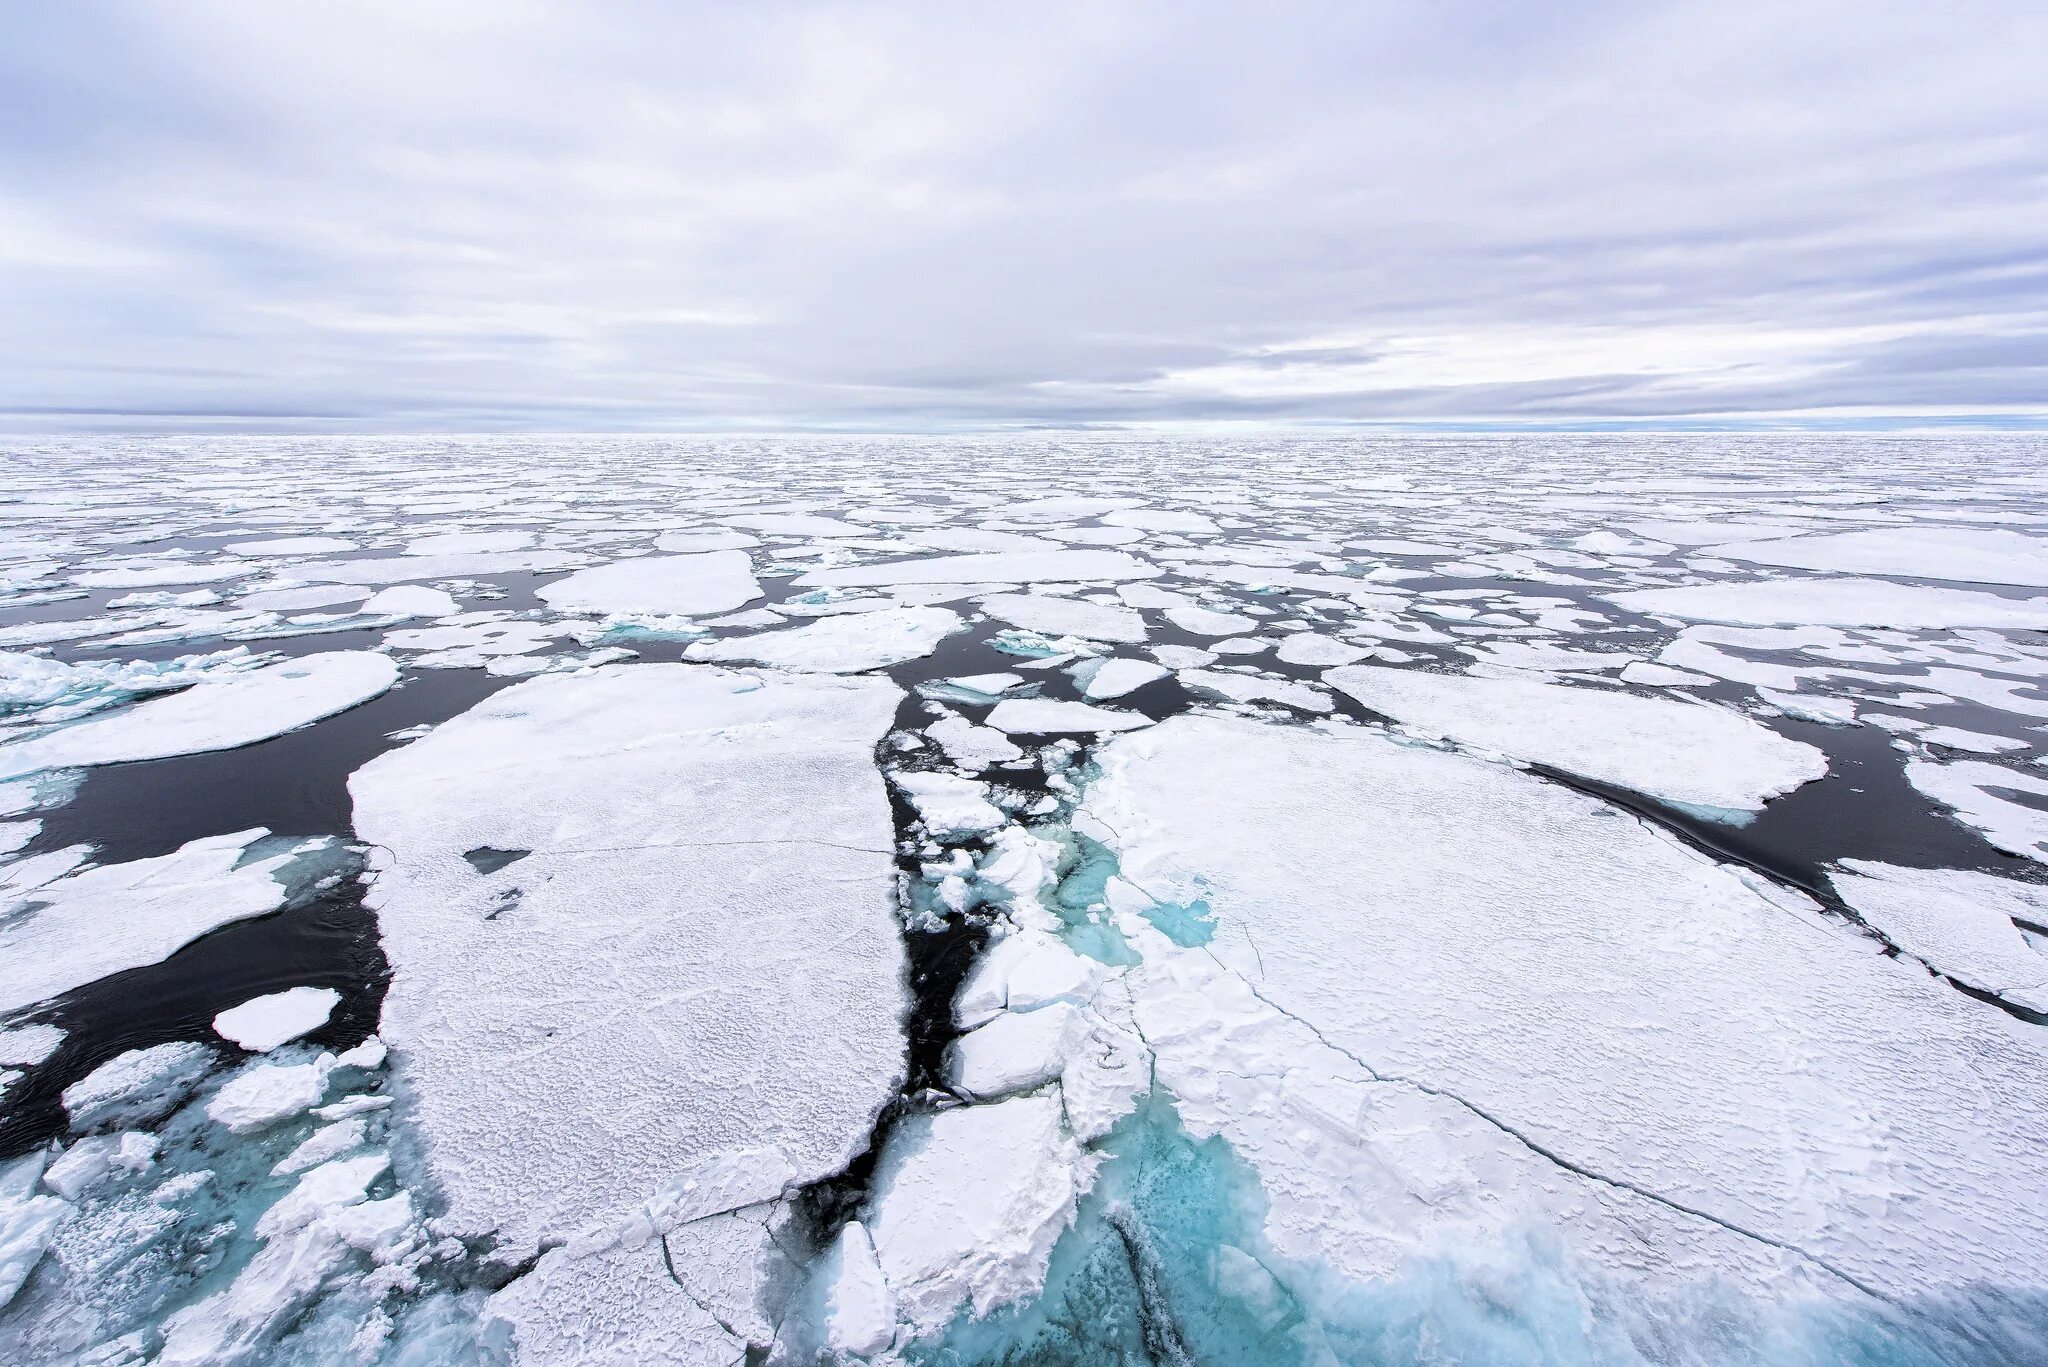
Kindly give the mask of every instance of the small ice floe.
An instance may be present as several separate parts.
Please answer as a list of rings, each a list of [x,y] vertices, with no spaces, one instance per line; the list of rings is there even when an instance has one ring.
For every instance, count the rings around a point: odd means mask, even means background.
[[[219,1057],[209,1047],[195,1042],[177,1041],[118,1054],[64,1090],[61,1098],[73,1132],[86,1133],[103,1128],[128,1128],[152,1123],[183,1104],[211,1070]]]
[[[650,556],[618,561],[577,572],[539,588],[535,595],[558,611],[607,614],[639,614],[693,617],[728,613],[762,596],[749,556],[742,550],[725,550],[683,555]]]
[[[931,654],[945,637],[965,628],[961,615],[940,607],[905,607],[826,618],[798,627],[693,643],[685,653],[692,660],[746,661],[794,671],[825,673],[859,673]]]
[[[1100,708],[1087,703],[1044,699],[1005,699],[992,709],[987,719],[987,726],[1009,734],[1085,734],[1131,730],[1151,725],[1151,719],[1140,714]]]
[[[2048,865],[2048,777],[1979,760],[1945,762],[1916,758],[1905,765],[1906,778],[1914,788],[1950,810],[1960,822],[1979,831],[1994,848]]]
[[[1598,688],[1360,665],[1328,670],[1324,680],[1363,705],[1412,731],[1624,787],[1707,815],[1760,811],[1766,801],[1827,773],[1824,752],[1782,736],[1739,713],[1715,705],[1674,698],[1650,698]]]
[[[1124,658],[1112,658],[1099,661],[1090,661],[1074,667],[1073,673],[1087,701],[1098,701],[1122,697],[1168,675],[1170,671],[1163,666],[1151,662]]]
[[[930,833],[940,838],[981,835],[1000,828],[1009,822],[1006,814],[987,800],[987,785],[953,775],[925,772],[900,772],[891,776],[891,782],[905,795]]]
[[[43,770],[120,763],[236,748],[277,736],[379,696],[397,682],[398,668],[389,657],[376,652],[350,651],[307,655],[248,671],[207,678],[174,695],[144,701],[116,713],[60,727],[46,735],[0,747],[0,778]]]
[[[993,617],[1017,627],[1052,637],[1072,636],[1088,640],[1116,643],[1144,642],[1147,634],[1143,620],[1136,611],[1116,605],[1044,594],[999,594],[980,599],[979,606]]]
[[[300,843],[266,839],[267,832],[258,829],[192,841],[169,855],[79,870],[39,885],[11,905],[0,903],[0,1014],[51,998],[118,971],[157,963],[198,937],[229,923],[276,912],[355,864],[354,859],[337,841],[322,840]]]
[[[219,1036],[253,1053],[266,1053],[324,1026],[342,997],[335,989],[301,986],[262,996],[215,1015],[212,1026]]]
[[[929,583],[1006,583],[1019,584],[1133,580],[1158,576],[1160,568],[1127,553],[1104,550],[1048,550],[956,555],[858,565],[813,571],[796,581],[802,587],[845,587]]]

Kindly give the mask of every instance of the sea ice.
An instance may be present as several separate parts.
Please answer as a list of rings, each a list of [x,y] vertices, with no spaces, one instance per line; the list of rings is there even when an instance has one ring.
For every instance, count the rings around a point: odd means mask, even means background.
[[[559,611],[624,615],[706,616],[729,612],[762,596],[748,555],[742,550],[725,550],[683,555],[636,557],[579,571],[537,589],[536,596]]]
[[[1605,599],[1629,610],[1692,620],[1737,624],[1954,629],[1973,627],[2020,630],[2048,628],[2048,602],[1933,586],[1898,584],[1881,580],[1842,578],[1708,584],[1604,593]]]
[[[2048,954],[2035,949],[2015,924],[2048,925],[2048,887],[1964,870],[1907,868],[1862,860],[1845,860],[1829,880],[1847,905],[1904,952],[1951,978],[2040,1015],[2048,1015]]]
[[[1740,714],[1715,705],[1679,699],[1649,698],[1598,688],[1369,666],[1351,666],[1325,671],[1325,680],[1363,705],[1410,730],[1631,789],[1688,808],[1730,812],[1757,812],[1767,800],[1826,774],[1826,758],[1820,750],[1782,736]]]
[[[1061,550],[954,555],[850,566],[813,571],[795,581],[802,587],[844,587],[910,584],[1041,583],[1132,580],[1157,576],[1162,571],[1143,560],[1123,552],[1099,550]]]
[[[118,1054],[63,1090],[62,1101],[73,1131],[82,1133],[105,1127],[130,1127],[152,1123],[180,1105],[208,1074],[217,1058],[213,1050],[200,1043],[176,1041]]]
[[[212,1026],[217,1034],[251,1052],[266,1053],[325,1025],[342,994],[330,988],[297,987],[261,996],[215,1015]]]
[[[1145,623],[1136,611],[1115,605],[1049,595],[999,594],[981,599],[979,605],[990,615],[1021,628],[1053,637],[1074,636],[1089,640],[1117,643],[1138,643],[1146,639]]]
[[[1102,662],[1088,674],[1082,686],[1083,697],[1093,702],[1121,697],[1168,675],[1169,671],[1163,666],[1146,661],[1118,658],[1112,658]]]
[[[785,670],[846,674],[863,672],[931,654],[945,637],[964,628],[966,622],[956,613],[940,607],[902,607],[826,618],[797,627],[694,643],[684,652],[692,660],[750,661]]]
[[[1131,730],[1150,725],[1150,719],[1139,713],[1113,711],[1077,701],[1034,699],[1007,699],[998,703],[988,715],[987,726],[1011,734],[1079,734]]]
[[[278,911],[293,897],[288,878],[340,856],[338,846],[318,840],[300,851],[259,854],[258,843],[267,833],[259,829],[192,841],[169,855],[75,871],[40,886],[0,909],[0,1015],[59,995],[116,972],[159,962],[198,937],[225,924]]]
[[[1913,787],[1954,812],[1958,820],[1978,830],[1998,850],[2048,864],[2048,794],[2048,777],[1973,759],[1948,763],[1917,759],[1906,764],[1906,777]]]
[[[1087,1185],[1093,1163],[1065,1128],[1057,1095],[1042,1094],[912,1116],[896,1127],[878,1165],[866,1224],[900,1319],[920,1331],[935,1331],[966,1305],[979,1317],[1033,1294],[1043,1281],[1054,1242],[1072,1218],[1077,1198]]]
[[[2029,586],[2048,586],[2048,539],[2008,530],[1946,526],[1913,526],[1716,545],[1712,554],[1727,559],[1837,573],[1867,574]]]
[[[377,697],[397,682],[398,670],[391,658],[372,651],[327,652],[289,659],[259,669],[208,678],[177,694],[145,700],[121,711],[61,727],[42,736],[0,747],[0,778],[42,770],[130,762],[235,748],[274,737]]]
[[[1758,1293],[1802,1263],[1807,1286],[1824,1292],[1839,1276],[1892,1297],[1932,1295],[1978,1282],[2038,1286],[2048,1254],[2048,1175],[2024,1157],[2048,1141],[2047,1055],[1998,1016],[1787,893],[1707,860],[1624,812],[1511,769],[1345,727],[1280,727],[1235,719],[1177,718],[1107,746],[1083,812],[1118,853],[1123,877],[1162,902],[1206,901],[1218,924],[1210,946],[1149,954],[1132,987],[1160,1078],[1197,1134],[1223,1132],[1259,1171],[1271,1204],[1265,1227],[1279,1248],[1356,1280],[1394,1275],[1418,1257],[1453,1256],[1534,1219],[1583,1261],[1612,1275],[1719,1276]]]
[[[492,1302],[527,1360],[571,1360],[581,1344],[613,1343],[622,1354],[695,1343],[704,1360],[733,1360],[745,1349],[677,1290],[663,1260],[748,1314],[771,1247],[761,1221],[715,1212],[778,1201],[787,1187],[836,1171],[857,1153],[903,1072],[904,957],[892,899],[894,829],[873,754],[902,697],[885,679],[745,674],[702,665],[645,664],[537,678],[507,689],[352,777],[357,833],[391,851],[372,897],[394,972],[380,1031],[412,1096],[451,1232],[492,1240],[513,1263],[567,1240]],[[723,1203],[687,1225],[665,1189],[738,1154],[760,1155]],[[528,850],[520,861],[482,875],[463,855],[479,848]]]

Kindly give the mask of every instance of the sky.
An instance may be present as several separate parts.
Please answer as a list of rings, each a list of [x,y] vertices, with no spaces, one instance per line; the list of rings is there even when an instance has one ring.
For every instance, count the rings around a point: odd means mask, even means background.
[[[944,4],[343,3],[67,2],[0,6],[0,429],[15,431],[738,431],[1331,424],[1503,426],[2048,424],[2048,4],[2040,0],[1483,2]]]

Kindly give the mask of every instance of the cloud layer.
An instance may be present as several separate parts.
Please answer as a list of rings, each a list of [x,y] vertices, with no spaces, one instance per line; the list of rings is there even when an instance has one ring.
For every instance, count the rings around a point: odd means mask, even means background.
[[[1534,423],[1941,419],[2048,422],[2048,7],[2027,3],[1489,3],[930,5],[212,4],[15,6],[0,17],[0,424],[13,428],[543,429],[913,428],[1213,420]]]

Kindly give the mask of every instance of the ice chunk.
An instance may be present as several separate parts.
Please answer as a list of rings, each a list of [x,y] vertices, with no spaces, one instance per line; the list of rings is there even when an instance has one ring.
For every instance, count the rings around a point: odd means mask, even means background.
[[[994,729],[1012,734],[1084,734],[1137,729],[1151,724],[1150,719],[1140,714],[1115,711],[1077,702],[1041,699],[1010,699],[998,703],[989,714],[987,724]]]
[[[298,987],[256,998],[216,1015],[212,1025],[217,1034],[251,1052],[264,1054],[325,1025],[342,994],[330,988]]]
[[[978,771],[994,765],[1016,762],[1023,757],[1024,751],[1008,740],[1002,732],[990,727],[975,725],[959,715],[950,715],[926,727],[926,734],[940,745],[951,762],[964,768]]]
[[[1112,511],[1100,519],[1107,524],[1145,531],[1200,535],[1214,535],[1220,530],[1213,520],[1204,514],[1188,511],[1148,508]]]
[[[308,562],[291,566],[290,573],[295,578],[324,582],[369,585],[473,578],[516,573],[539,573],[569,569],[587,563],[583,557],[549,550],[412,554],[341,561]]]
[[[2048,887],[1963,870],[1908,868],[1861,860],[1848,860],[1829,879],[1845,903],[1895,945],[1944,975],[2039,1014],[2048,1014],[2048,955],[2035,949],[2015,924],[2048,925]]]
[[[2023,1158],[2048,1139],[2048,1055],[1978,1003],[1820,916],[1803,898],[1770,891],[1604,804],[1515,770],[1346,728],[1277,727],[1232,719],[1184,717],[1108,745],[1084,812],[1117,834],[1122,875],[1164,902],[1205,897],[1218,923],[1210,947],[1172,952],[1138,970],[1139,1023],[1196,1134],[1227,1131],[1260,1172],[1274,1203],[1267,1230],[1283,1245],[1368,1278],[1503,1230],[1498,1221],[1537,1218],[1579,1257],[1617,1273],[1657,1264],[1679,1278],[1704,1265],[1754,1288],[1768,1286],[1784,1247],[1800,1250],[1815,1287],[1844,1289],[1814,1261],[1889,1295],[1931,1294],[1986,1279],[2033,1285],[2048,1269],[2048,1175]],[[1434,1175],[1401,1176],[1386,1145],[1414,1124]],[[1599,1209],[1621,1193],[1575,1172],[1648,1196],[1619,1227]],[[1730,1226],[1760,1265],[1737,1268]],[[1940,1189],[1941,1219],[1924,1217],[1930,1182]],[[1534,1153],[1550,1175],[1513,1177]]]
[[[1237,702],[1270,701],[1316,714],[1330,713],[1334,705],[1325,691],[1312,685],[1290,680],[1218,670],[1192,669],[1180,671],[1178,678],[1188,688],[1217,695]]]
[[[1766,800],[1824,775],[1827,763],[1822,751],[1779,735],[1740,714],[1714,705],[1551,683],[1442,674],[1374,666],[1351,666],[1326,671],[1324,679],[1362,704],[1413,731],[1547,765],[1577,775],[1630,788],[1671,803],[1712,812],[1760,810]]]
[[[661,1252],[610,1243],[648,1225],[642,1209],[674,1176],[736,1151],[774,1148],[788,1183],[835,1172],[865,1146],[873,1117],[894,1093],[904,1069],[904,955],[892,897],[894,828],[874,755],[903,695],[886,679],[744,674],[702,665],[645,664],[523,681],[353,776],[356,831],[393,852],[371,896],[394,972],[380,1031],[413,1098],[430,1170],[448,1200],[447,1229],[471,1237],[492,1236],[510,1260],[569,1239],[492,1302],[521,1345],[646,1345],[732,1344],[670,1279]],[[759,1217],[729,1222],[739,1251],[729,1274],[711,1244],[728,1222],[714,1216],[668,1233],[669,1257],[681,1278],[709,1277],[740,1309],[753,1305],[765,1237]],[[532,851],[517,863],[481,876],[463,853],[483,847]]]
[[[999,594],[980,599],[980,606],[992,616],[1021,628],[1054,637],[1074,636],[1089,640],[1120,643],[1143,642],[1147,636],[1143,620],[1136,611],[1116,605],[1048,595],[1022,594]]]
[[[1816,625],[1847,627],[2040,629],[2048,626],[2048,602],[1925,585],[1898,584],[1880,580],[1843,578],[1708,584],[1604,593],[1605,599],[1631,611],[1700,621],[1761,625]]]
[[[153,1135],[135,1131],[126,1131],[117,1134],[91,1135],[80,1139],[52,1162],[43,1177],[44,1185],[65,1200],[74,1202],[117,1170],[137,1172],[147,1169],[155,1160],[160,1143]]]
[[[404,549],[405,554],[411,556],[466,555],[524,550],[533,545],[536,536],[530,531],[508,530],[493,532],[486,531],[445,533],[415,538],[408,541]]]
[[[68,1202],[51,1196],[35,1194],[35,1186],[43,1171],[44,1159],[42,1153],[32,1153],[0,1167],[0,1311],[10,1304],[38,1263],[54,1237],[58,1222],[71,1210]]]
[[[37,738],[0,747],[0,778],[42,770],[119,763],[236,748],[279,735],[377,697],[397,682],[398,669],[389,657],[374,652],[352,651],[314,654],[223,677],[207,678],[181,693],[142,702],[116,713],[67,726]]]
[[[1127,553],[1101,550],[1059,550],[957,555],[851,566],[813,571],[796,580],[801,587],[840,587],[910,584],[1040,583],[1131,580],[1154,577],[1162,572],[1156,567]]]
[[[952,1048],[951,1081],[960,1092],[981,1100],[1037,1088],[1057,1078],[1078,1035],[1084,1030],[1078,1008],[1066,1003],[1055,1003],[1034,1011],[1006,1011],[956,1040]]]
[[[1088,1184],[1093,1164],[1063,1125],[1058,1097],[1045,1094],[909,1117],[892,1132],[876,1174],[867,1222],[878,1260],[903,1322],[926,1332],[942,1327],[965,1304],[979,1317],[1031,1295],[1042,1284],[1054,1242],[1072,1218],[1078,1197]]]
[[[1711,553],[1722,558],[1821,571],[2048,587],[2048,539],[2008,530],[1946,526],[1920,526],[1873,529],[1823,535],[1716,545]]]
[[[274,875],[290,870],[296,859],[333,857],[333,843],[322,842],[305,856],[282,853],[243,862],[265,832],[256,830],[192,841],[170,855],[76,871],[34,889],[28,906],[0,907],[15,912],[0,923],[0,1012],[12,1011],[71,990],[115,972],[158,962],[193,940],[223,925],[284,908],[292,891]]]
[[[1103,662],[1089,674],[1082,690],[1084,697],[1092,701],[1121,697],[1166,676],[1169,672],[1165,667],[1150,662],[1114,657]]]
[[[924,772],[903,772],[892,775],[891,782],[905,794],[930,832],[940,838],[982,834],[1003,827],[1009,818],[1002,811],[987,801],[985,784],[952,775]]]
[[[941,607],[905,607],[827,618],[794,628],[694,643],[686,652],[691,659],[758,662],[775,668],[822,673],[858,673],[930,655],[945,637],[965,627],[960,615]]]
[[[324,1099],[335,1058],[325,1053],[310,1063],[299,1064],[259,1063],[251,1065],[220,1088],[206,1104],[207,1115],[236,1134],[257,1130],[310,1110]]]
[[[63,1091],[62,1101],[74,1131],[87,1132],[107,1125],[132,1126],[152,1123],[182,1104],[215,1064],[215,1052],[201,1043],[178,1041],[126,1052],[107,1061]]]
[[[827,1348],[836,1353],[867,1356],[889,1347],[895,1333],[896,1307],[865,1226],[855,1219],[844,1226],[820,1269],[825,1288],[824,1321]]]

